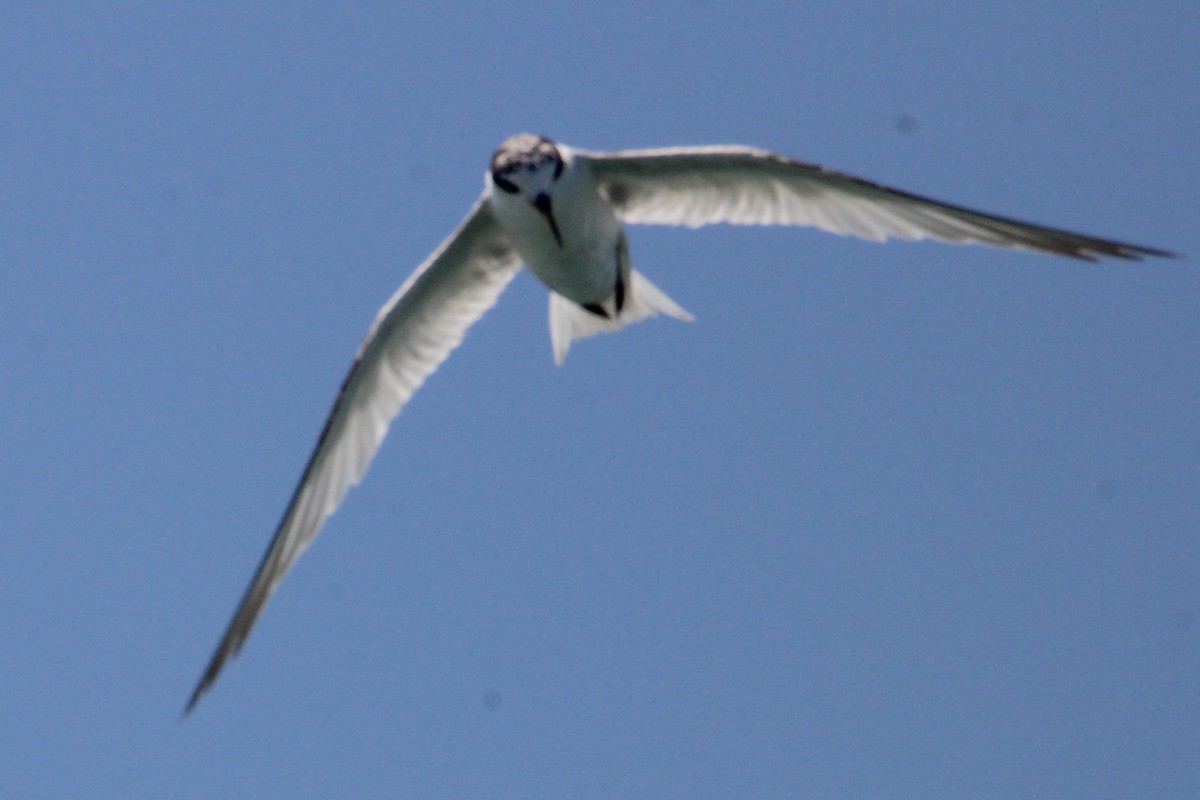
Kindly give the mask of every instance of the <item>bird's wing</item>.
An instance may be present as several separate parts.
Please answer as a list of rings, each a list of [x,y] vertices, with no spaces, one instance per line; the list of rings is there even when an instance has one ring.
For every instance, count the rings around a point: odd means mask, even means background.
[[[713,223],[813,226],[826,231],[880,241],[893,237],[916,239],[929,237],[946,241],[1031,249],[1089,260],[1104,256],[1136,259],[1145,256],[1170,256],[1166,251],[1103,239],[988,214],[945,203],[759,149],[739,146],[719,146],[626,151],[609,153],[572,151],[590,169],[603,195],[625,222],[698,226]]]
[[[521,264],[512,246],[496,223],[487,200],[481,199],[452,235],[409,278],[378,313],[339,392],[308,463],[271,542],[224,635],[188,702],[188,712],[216,678],[226,660],[237,654],[270,595],[302,550],[312,541],[326,518],[336,509],[348,489],[361,479],[395,415],[423,382],[461,341],[467,329],[494,304]]]

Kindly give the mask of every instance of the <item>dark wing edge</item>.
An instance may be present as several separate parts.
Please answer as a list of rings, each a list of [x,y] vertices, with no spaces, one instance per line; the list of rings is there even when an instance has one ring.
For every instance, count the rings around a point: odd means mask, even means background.
[[[411,275],[376,316],[338,393],[314,449],[270,543],[227,628],[182,712],[186,716],[217,678],[225,663],[238,653],[276,586],[340,501],[346,490],[360,479],[385,434],[390,421],[431,372],[459,344],[467,329],[494,303],[520,266],[515,252],[496,224],[486,199],[481,199],[451,236]]]
[[[1073,232],[955,205],[761,149],[739,146],[715,146],[611,152],[578,151],[575,157],[583,159],[624,222],[697,226],[714,223],[808,225],[832,232],[881,241],[890,237],[913,239],[929,237],[955,243],[977,243],[1034,250],[1090,261],[1105,257],[1139,260],[1146,257],[1176,257],[1171,251]]]

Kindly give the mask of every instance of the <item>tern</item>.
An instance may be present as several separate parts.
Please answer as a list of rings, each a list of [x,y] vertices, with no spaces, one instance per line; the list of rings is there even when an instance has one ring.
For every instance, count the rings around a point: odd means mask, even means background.
[[[623,222],[697,226],[715,223],[806,226],[882,242],[890,237],[981,244],[1038,251],[1079,259],[1171,257],[1167,251],[1045,227],[945,203],[764,150],[743,146],[684,147],[596,153],[558,144],[543,136],[523,134],[506,139],[492,155],[483,193],[461,223],[378,312],[339,391],[300,480],[252,580],[186,706],[185,715],[213,683],[227,660],[237,654],[275,588],[352,486],[362,478],[394,418],[416,390],[461,341],[468,328],[494,304],[523,262],[549,290],[549,325],[554,360],[561,365],[572,341],[660,314],[688,321],[692,316],[631,267]]]

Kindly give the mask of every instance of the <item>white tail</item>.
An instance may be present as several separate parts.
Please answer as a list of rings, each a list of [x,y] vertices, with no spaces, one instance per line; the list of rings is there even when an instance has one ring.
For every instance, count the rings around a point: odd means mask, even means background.
[[[602,332],[614,332],[629,324],[661,313],[683,321],[692,321],[693,317],[635,270],[631,270],[631,283],[624,307],[616,318],[601,317],[551,291],[549,299],[549,321],[555,364],[562,364],[573,340],[580,339]]]

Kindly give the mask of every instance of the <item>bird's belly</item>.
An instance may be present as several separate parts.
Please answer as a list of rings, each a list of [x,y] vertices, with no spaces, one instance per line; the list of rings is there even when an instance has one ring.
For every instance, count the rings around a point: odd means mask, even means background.
[[[580,171],[568,169],[554,188],[549,208],[558,233],[543,212],[525,197],[498,192],[491,197],[496,218],[526,265],[552,291],[578,304],[602,303],[612,295],[617,284],[624,239],[623,229],[612,209],[596,192],[594,187]]]
[[[598,227],[580,224],[569,217],[559,221],[562,237],[562,245],[556,240],[544,218],[531,215],[507,227],[510,238],[525,264],[550,290],[578,304],[598,303],[608,298],[614,290],[619,270],[618,255],[621,232],[618,225]]]
[[[617,280],[617,267],[614,248],[605,253],[590,249],[573,248],[569,250],[559,248],[551,241],[552,248],[540,248],[521,254],[530,270],[551,290],[578,304],[601,302],[612,294]]]

